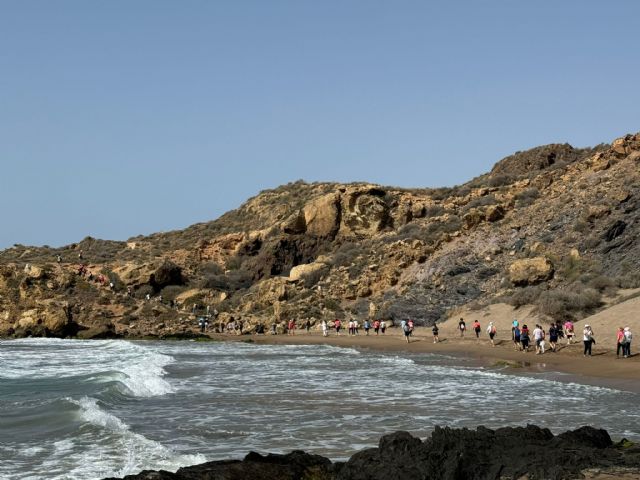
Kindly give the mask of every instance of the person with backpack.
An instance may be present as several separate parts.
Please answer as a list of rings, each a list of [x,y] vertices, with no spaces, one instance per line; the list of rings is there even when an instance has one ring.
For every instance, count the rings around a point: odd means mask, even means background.
[[[529,332],[528,328],[526,324],[524,324],[521,330],[521,334],[520,336],[522,348],[523,353],[524,352],[528,352],[529,343],[530,341]]]
[[[410,341],[411,330],[408,322],[405,322],[402,327],[405,338],[408,344]]]
[[[334,322],[334,326],[336,330],[336,335],[340,335],[341,322],[339,319],[335,319]]]
[[[495,348],[494,338],[497,332],[497,330],[493,322],[490,322],[488,328],[487,327],[487,332],[490,338],[491,345]]]
[[[544,351],[543,346],[541,346],[541,342],[543,341],[544,337],[544,333],[540,325],[536,324],[536,327],[533,332],[533,337],[535,342],[536,350],[536,354],[540,354],[545,352]]]
[[[556,350],[558,339],[558,331],[555,323],[551,323],[550,326],[548,333],[549,333],[549,342],[551,351],[556,352]]]
[[[512,331],[513,339],[515,350],[521,350],[521,343],[520,345],[521,339],[521,331],[519,327],[515,326]]]
[[[435,322],[432,328],[433,339],[433,343],[438,343],[439,341],[439,330]]]
[[[464,318],[460,318],[458,325],[459,330],[460,332],[460,336],[461,338],[465,336],[464,335],[466,329],[466,325],[463,319]]]
[[[364,328],[366,337],[367,336],[369,335],[369,331],[371,327],[369,320],[365,320],[364,323]]]
[[[571,344],[575,333],[574,331],[574,327],[573,323],[569,320],[567,320],[564,325],[564,327],[567,339],[567,345]]]
[[[628,358],[631,356],[631,352],[630,347],[631,349],[632,334],[630,329],[631,328],[627,326],[624,330],[624,347],[623,354],[624,358]]]
[[[624,331],[624,327],[620,326],[618,329],[616,336],[616,342],[617,346],[616,351],[616,358],[619,358],[620,354],[621,350],[624,357],[625,354],[626,348],[624,341],[625,343]]]
[[[472,327],[476,335],[477,340],[479,340],[481,330],[481,326],[479,321],[477,320],[476,319],[472,325]]]
[[[518,328],[519,330],[519,323],[517,319],[513,319],[511,328],[512,334],[512,340],[515,341],[515,329]]]

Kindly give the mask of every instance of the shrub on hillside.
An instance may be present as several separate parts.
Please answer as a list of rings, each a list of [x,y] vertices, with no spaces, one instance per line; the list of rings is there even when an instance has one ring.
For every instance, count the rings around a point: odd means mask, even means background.
[[[538,311],[556,320],[571,319],[575,318],[579,314],[587,314],[591,313],[602,304],[601,294],[593,288],[575,288],[571,290],[550,290],[542,292],[537,302]]]
[[[518,193],[515,197],[517,207],[525,207],[530,205],[534,203],[534,201],[538,198],[540,194],[539,190],[535,187],[531,187],[524,190]]]

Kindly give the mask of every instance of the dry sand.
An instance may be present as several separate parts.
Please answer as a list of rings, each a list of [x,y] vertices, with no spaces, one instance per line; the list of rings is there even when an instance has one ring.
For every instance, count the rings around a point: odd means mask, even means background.
[[[637,313],[640,308],[640,297],[622,302],[584,320],[576,323],[576,342],[566,346],[566,340],[562,340],[556,352],[547,351],[541,355],[536,355],[532,347],[528,353],[516,351],[511,340],[511,322],[515,318],[533,328],[539,321],[529,308],[514,310],[510,305],[498,304],[476,311],[462,311],[440,325],[440,343],[434,344],[430,327],[417,327],[411,342],[407,344],[398,328],[387,329],[386,335],[375,336],[372,329],[367,337],[361,327],[359,336],[348,336],[345,332],[338,337],[332,329],[328,338],[316,330],[309,333],[299,330],[293,335],[252,335],[251,339],[258,344],[322,344],[376,351],[420,353],[436,353],[460,356],[476,360],[479,365],[499,368],[508,373],[527,375],[536,372],[560,372],[571,375],[561,375],[560,380],[612,387],[640,393],[640,356],[637,352],[639,343],[635,337],[631,348],[633,357],[617,359],[615,349],[617,326],[630,326],[634,335],[640,335],[640,319]],[[583,357],[582,329],[586,322],[592,326],[597,342],[593,349],[593,357]],[[486,330],[490,320],[497,326],[496,346],[492,348]],[[480,321],[482,329],[480,340],[476,340],[470,326],[476,318]],[[464,317],[468,329],[464,338],[460,338],[457,326],[459,317]],[[215,335],[216,338],[234,341],[246,341],[247,337]],[[549,325],[543,325],[547,331]]]

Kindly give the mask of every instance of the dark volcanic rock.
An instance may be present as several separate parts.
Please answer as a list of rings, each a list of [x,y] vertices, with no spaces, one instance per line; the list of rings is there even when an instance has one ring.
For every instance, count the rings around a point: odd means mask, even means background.
[[[437,427],[430,438],[423,442],[407,432],[398,432],[381,437],[378,448],[370,448],[354,454],[348,462],[332,464],[328,459],[296,450],[286,455],[262,455],[252,452],[241,461],[218,461],[180,469],[177,473],[145,471],[137,475],[125,476],[125,480],[237,480],[244,479],[267,480],[434,480],[555,479],[581,478],[585,469],[596,469],[604,473],[640,475],[640,448],[622,444],[614,445],[606,431],[587,426],[555,436],[547,429],[529,425],[525,427],[490,429],[481,426],[475,430],[443,428]]]

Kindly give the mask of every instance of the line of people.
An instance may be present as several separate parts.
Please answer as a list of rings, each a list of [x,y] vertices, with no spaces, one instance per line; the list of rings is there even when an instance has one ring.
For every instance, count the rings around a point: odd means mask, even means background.
[[[535,345],[535,354],[544,354],[548,345],[551,352],[557,352],[559,339],[566,338],[567,346],[573,343],[575,335],[575,328],[573,322],[567,321],[562,325],[560,321],[551,323],[546,331],[540,324],[536,324],[532,332],[526,324],[520,325],[518,320],[514,319],[511,326],[511,338],[516,350],[528,353],[530,345]],[[633,338],[630,327],[618,327],[616,338],[616,357],[620,358],[621,352],[624,359],[631,356],[631,343]],[[585,324],[583,331],[583,356],[591,356],[593,346],[596,342],[593,330],[589,324]],[[487,328],[487,333],[490,339],[491,345],[495,347],[496,327],[492,321]],[[479,321],[475,320],[471,326],[478,341],[480,340],[481,326]],[[461,339],[465,335],[466,325],[463,318],[460,318],[458,325]],[[434,326],[434,343],[437,342],[437,327]]]

